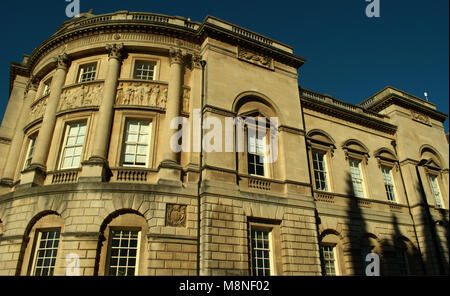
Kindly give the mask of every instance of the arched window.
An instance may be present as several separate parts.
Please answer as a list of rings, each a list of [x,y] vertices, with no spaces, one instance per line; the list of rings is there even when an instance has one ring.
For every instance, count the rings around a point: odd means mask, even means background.
[[[57,259],[59,254],[59,248],[62,231],[63,233],[64,221],[56,212],[44,212],[34,217],[29,224],[25,232],[23,242],[22,248],[19,260],[19,275],[53,276],[59,267],[57,263]]]
[[[399,190],[398,181],[400,177],[399,174],[399,170],[397,162],[397,158],[393,152],[387,148],[382,148],[375,151],[374,155],[377,160],[381,173],[383,180],[387,200],[391,202],[399,202]]]
[[[320,249],[322,262],[322,266],[323,272],[325,276],[332,276],[343,275],[343,268],[342,263],[343,253],[342,248],[341,239],[338,233],[334,231],[330,230],[326,230],[321,234],[320,245]]]
[[[353,195],[360,198],[368,198],[368,189],[365,176],[367,175],[365,172],[369,156],[369,152],[366,146],[359,141],[354,139],[346,141],[342,147],[345,153],[346,160],[348,160],[348,165],[349,163],[351,181],[352,185]]]
[[[366,267],[367,269],[369,263],[371,263],[367,261],[367,255],[372,253],[377,255],[380,256],[382,252],[381,246],[376,236],[372,234],[368,233],[362,237],[361,244],[362,269],[362,274],[366,276]],[[378,266],[378,267],[380,271],[381,266]]]
[[[333,192],[333,181],[331,167],[332,169],[331,162],[335,148],[334,141],[326,132],[319,130],[313,130],[307,133],[308,155],[310,159],[311,167],[311,174],[313,177],[314,188],[320,191],[324,191]]]
[[[427,180],[424,181],[424,186],[428,183],[428,188],[431,193],[433,197],[434,206],[437,208],[448,208],[448,204],[447,206],[444,201],[448,200],[447,194],[448,190],[445,190],[445,183],[443,179],[442,169],[443,167],[441,159],[438,152],[435,149],[428,145],[423,145],[420,152],[421,159],[426,161],[424,165],[427,177]]]
[[[99,267],[94,274],[113,276],[127,276],[140,275],[144,274],[145,268],[146,240],[148,231],[148,227],[146,219],[139,213],[132,210],[122,210],[115,212],[107,217],[101,227],[101,234],[99,247],[97,257]]]
[[[237,115],[236,128],[236,144],[238,173],[251,175],[252,176],[268,178],[274,178],[277,174],[277,168],[275,164],[278,157],[278,122],[273,122],[271,118],[278,118],[274,109],[265,99],[254,96],[248,96],[240,99],[235,106],[235,111]]]

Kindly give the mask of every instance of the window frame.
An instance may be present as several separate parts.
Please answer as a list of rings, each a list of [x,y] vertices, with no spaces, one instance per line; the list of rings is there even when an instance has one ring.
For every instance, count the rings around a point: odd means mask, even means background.
[[[76,79],[76,83],[85,83],[89,82],[94,81],[97,79],[99,65],[98,61],[90,61],[92,62],[81,63],[78,65],[78,69]],[[86,73],[83,73],[83,69],[88,68],[94,65],[95,65],[95,70],[90,72],[87,72],[88,74],[93,73],[94,73],[92,79],[82,81],[82,76],[85,75],[86,75]]]
[[[28,276],[32,275],[33,267],[33,263],[37,240],[36,241],[38,231],[43,230],[49,230],[60,229],[60,241],[58,245],[57,258],[55,264],[55,275],[60,275],[62,266],[60,258],[61,254],[62,237],[64,236],[64,220],[57,213],[51,213],[40,217],[36,217],[32,220],[38,218],[37,222],[32,226],[28,233],[26,231],[22,244],[22,248],[24,248],[23,256],[20,264],[20,275],[24,276]]]
[[[436,208],[443,209],[444,207],[444,201],[442,193],[441,186],[439,180],[440,175],[439,174],[428,171],[427,175],[428,183],[430,187],[431,193],[433,195],[433,199],[434,205]],[[436,188],[438,191],[438,200],[434,190],[433,186],[432,177],[435,181]],[[437,200],[438,202],[439,200],[439,206],[438,204]]]
[[[312,176],[315,190],[320,191],[328,192],[332,192],[331,187],[331,181],[329,165],[328,166],[329,151],[324,150],[315,148],[311,148],[311,164]],[[318,154],[322,155],[323,159],[323,165],[325,177],[325,190],[321,189],[318,189],[316,185],[316,170],[314,167],[314,154]]]
[[[348,160],[350,177],[352,184],[353,196],[359,198],[368,198],[368,192],[366,186],[366,180],[365,175],[363,171],[363,160],[359,158],[353,157],[349,157]],[[351,162],[357,162],[358,164],[358,168],[361,179],[361,184],[363,196],[358,196],[355,191],[354,181],[351,168],[352,168]]]
[[[50,95],[50,91],[52,82],[52,78],[54,78],[52,76],[50,77],[43,82],[42,98],[43,97],[44,97],[48,95]]]
[[[398,200],[398,193],[396,184],[393,172],[393,167],[385,165],[380,165],[381,169],[384,187],[385,188],[385,192],[388,202],[396,203],[400,202]],[[385,174],[383,170],[388,170],[390,181],[393,184],[386,184],[385,179]],[[392,186],[392,188],[393,200],[389,199],[389,195],[386,186]]]
[[[36,146],[36,141],[38,136],[38,132],[35,132],[26,137],[28,140],[26,146],[25,156],[24,160],[23,169],[24,170],[31,166],[34,152],[35,144]],[[33,150],[31,156],[30,154],[31,150]],[[27,164],[29,160],[29,164],[27,166]]]
[[[53,232],[58,231],[59,233],[58,241],[58,245],[56,249],[56,253],[54,258],[55,262],[51,268],[53,273],[45,276],[53,276],[54,274],[59,248],[61,244],[61,228],[56,227],[54,228],[40,228],[36,229],[35,233],[34,242],[34,248],[32,254],[31,266],[31,270],[30,275],[35,276],[37,276],[35,273],[36,272],[37,256],[39,250],[41,250],[40,245],[42,234],[42,233],[47,232]],[[42,276],[43,275],[38,275],[38,276]]]
[[[85,146],[87,142],[88,128],[88,120],[86,119],[84,120],[68,121],[63,123],[62,138],[62,143],[61,141],[59,156],[57,165],[57,169],[60,170],[69,170],[76,169],[80,168],[81,164],[83,161],[86,147]],[[78,165],[79,166],[64,167],[63,169],[63,162],[65,149],[67,148],[67,143],[69,132],[69,127],[72,125],[81,125],[79,124],[84,123],[85,127],[85,133],[83,136],[83,143],[81,146],[80,161]]]
[[[148,81],[156,81],[158,68],[158,61],[150,59],[141,59],[137,58],[133,60],[132,74],[132,78],[134,79]],[[152,79],[140,78],[137,77],[137,73],[138,69],[137,68],[138,64],[145,64],[150,65],[148,64],[153,64],[153,74]],[[150,71],[148,70],[142,69],[141,71]]]
[[[108,266],[110,261],[111,229],[139,230],[141,233],[141,239],[139,243],[139,256],[136,262],[137,268],[135,271],[135,275],[147,274],[148,260],[151,256],[152,250],[149,251],[148,246],[149,242],[148,241],[149,230],[148,223],[145,217],[132,211],[127,211],[123,213],[117,211],[108,215],[112,218],[106,226],[101,232],[101,235],[104,239],[100,249],[97,250],[98,268],[94,270],[94,275],[104,276],[109,274]],[[106,221],[110,219],[107,216]]]
[[[143,168],[149,168],[151,163],[152,163],[151,158],[152,147],[153,139],[152,140],[153,134],[153,118],[128,117],[124,117],[124,123],[122,131],[121,144],[119,163],[119,167]],[[145,163],[144,165],[129,164],[125,164],[126,140],[127,130],[129,123],[135,121],[139,123],[144,122],[148,122],[148,137],[146,153],[147,153]],[[139,141],[134,144],[139,145]],[[139,137],[139,132],[138,135]],[[137,149],[136,152],[137,154]]]
[[[270,251],[269,256],[270,272],[270,276],[274,276],[281,275],[282,271],[281,260],[281,252],[280,237],[281,233],[280,228],[281,221],[257,219],[250,218],[248,221],[248,240],[249,262],[249,275],[254,276],[258,276],[254,274],[253,259],[252,234],[252,230],[269,232],[269,247]]]
[[[253,177],[262,178],[272,178],[274,169],[273,167],[274,163],[266,162],[262,164],[264,172],[264,174],[260,175],[256,174],[256,163],[255,166],[255,174],[251,174],[249,171],[249,154],[257,156],[263,156],[265,160],[269,154],[269,150],[265,149],[264,154],[250,153],[249,150],[249,135],[250,137],[249,129],[255,130],[255,135],[258,139],[258,133],[257,131],[258,127],[258,123],[255,119],[255,125],[246,123],[244,129],[245,143],[244,148],[245,146],[245,158],[246,174]],[[266,126],[266,132],[264,137],[266,146],[264,148],[268,147],[270,143],[270,127]],[[255,149],[257,145],[255,142]]]
[[[337,244],[327,243],[321,243],[320,246],[324,262],[323,263],[324,271],[324,275],[327,276],[339,276],[340,274],[339,263],[338,256],[338,248]],[[326,261],[323,248],[325,248],[326,247],[330,247],[332,248],[333,260],[334,270],[335,274],[331,275],[332,274],[326,274],[326,270],[325,267]]]
[[[110,226],[109,229],[106,260],[105,263],[105,276],[120,276],[118,275],[110,275],[111,264],[110,263],[112,258],[111,257],[113,235],[113,231],[133,231],[138,232],[138,235],[136,251],[136,263],[134,267],[135,271],[134,276],[139,276],[140,272],[139,273],[141,255],[142,239],[142,235],[143,231],[141,227],[125,226]]]

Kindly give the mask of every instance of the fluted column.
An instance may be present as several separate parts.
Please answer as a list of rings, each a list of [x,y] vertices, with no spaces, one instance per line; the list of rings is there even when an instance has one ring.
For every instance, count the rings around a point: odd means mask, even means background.
[[[24,100],[22,111],[22,115],[18,119],[16,127],[16,131],[12,139],[3,173],[2,183],[12,185],[14,180],[14,176],[17,166],[19,162],[19,158],[24,138],[24,128],[28,119],[28,114],[30,114],[31,106],[36,96],[37,89],[38,85],[38,81],[35,77],[31,77],[27,85],[25,93],[26,93]]]
[[[171,129],[170,125],[173,118],[180,116],[180,115],[182,80],[183,55],[180,49],[171,48],[169,52],[170,62],[170,71],[168,89],[168,96],[165,115],[164,136],[164,140],[161,142],[163,146],[163,159],[160,165],[159,182],[160,184],[162,180],[169,180],[179,182],[180,178],[180,170],[181,168],[178,163],[178,153],[171,149],[170,141],[172,137],[178,130]]]
[[[94,134],[95,138],[92,154],[87,162],[83,162],[83,169],[79,180],[80,182],[89,181],[105,181],[107,165],[107,151],[109,144],[114,112],[114,108],[113,107],[116,95],[117,87],[123,55],[123,44],[111,44],[106,47],[109,53],[107,72],[104,84],[101,104],[98,112]]]
[[[57,64],[56,71],[53,77],[49,97],[48,97],[42,123],[36,142],[31,165],[29,169],[25,170],[24,174],[22,175],[21,184],[26,184],[31,183],[37,185],[42,185],[45,177],[46,167],[46,163],[56,121],[56,112],[60,97],[65,81],[69,64],[68,55],[64,53],[56,57],[55,60]]]

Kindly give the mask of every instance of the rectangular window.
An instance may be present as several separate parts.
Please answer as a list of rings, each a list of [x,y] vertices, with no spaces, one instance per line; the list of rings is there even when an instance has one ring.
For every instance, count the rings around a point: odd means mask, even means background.
[[[337,275],[337,270],[336,266],[337,264],[336,260],[335,247],[333,246],[322,246],[322,251],[324,262],[324,269],[325,275],[329,276],[333,276]]]
[[[97,63],[90,63],[92,64],[88,64],[80,66],[78,82],[80,83],[85,82],[92,81],[95,79],[96,73]]]
[[[32,275],[41,276],[49,276],[53,275],[54,269],[57,253],[60,235],[60,230],[53,230],[49,231],[39,231],[38,234],[36,248],[34,256],[33,271]]]
[[[266,140],[266,136],[261,137],[256,135],[256,133],[248,133],[247,157],[248,163],[248,174],[252,175],[261,176],[265,176],[264,160],[265,154]]]
[[[141,235],[141,231],[123,230],[111,230],[110,248],[109,253],[110,253],[108,267],[108,275],[113,276],[130,276],[137,275],[138,266]]]
[[[353,187],[353,192],[356,197],[364,197],[364,183],[362,174],[361,169],[361,165],[360,161],[350,159],[350,171],[351,179]]]
[[[328,190],[327,185],[327,174],[325,160],[325,153],[322,153],[314,151],[312,152],[313,162],[314,175],[315,183],[315,187],[317,190],[326,191]]]
[[[32,162],[32,159],[34,151],[35,144],[36,138],[36,136],[33,136],[29,138],[29,142],[27,151],[24,167],[25,168],[31,167],[30,166]]]
[[[155,68],[156,64],[155,62],[143,61],[136,61],[135,65],[134,76],[135,79],[151,80],[155,80]]]
[[[393,181],[391,169],[386,167],[382,167],[382,172],[385,189],[387,195],[387,199],[390,201],[395,202],[394,184]]]
[[[252,274],[255,276],[268,276],[272,274],[271,270],[271,232],[269,231],[252,229],[251,232],[252,256]]]
[[[440,191],[438,183],[437,177],[433,175],[430,175],[429,178],[431,187],[435,202],[436,207],[441,208],[442,208],[442,204],[441,200]]]
[[[44,85],[43,96],[46,96],[50,94],[50,90],[52,79],[51,77],[49,80],[48,78],[48,80],[44,82]]]
[[[149,150],[150,132],[150,121],[145,121],[131,120],[127,122],[126,127],[124,138],[124,142],[123,165],[136,166],[147,166]]]
[[[82,155],[84,141],[86,130],[86,123],[84,122],[68,124],[67,123],[66,128],[61,157],[60,169],[78,168],[80,164]]]

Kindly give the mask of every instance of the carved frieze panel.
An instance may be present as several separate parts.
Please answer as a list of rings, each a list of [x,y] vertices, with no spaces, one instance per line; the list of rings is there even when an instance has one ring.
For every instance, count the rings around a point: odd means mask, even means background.
[[[29,122],[31,122],[42,117],[43,117],[47,103],[48,96],[44,98],[43,98],[32,105],[31,108]]]
[[[429,125],[431,125],[430,118],[426,115],[418,112],[414,110],[411,110],[411,116],[413,120]]]
[[[260,54],[240,47],[238,49],[238,58],[240,59],[268,69],[273,69],[273,59],[269,57]]]
[[[186,211],[187,207],[186,205],[172,204],[167,204],[166,211],[166,226],[179,227],[186,227]]]
[[[97,83],[93,84],[80,85],[75,87],[67,88],[62,91],[58,107],[58,112],[61,111],[68,110],[81,107],[94,106],[99,106],[101,102],[103,86],[103,82],[102,84]]]
[[[131,105],[146,106],[159,107],[165,109],[167,103],[168,89],[167,85],[155,83],[135,82],[120,82],[117,89],[116,98],[116,105]]]

